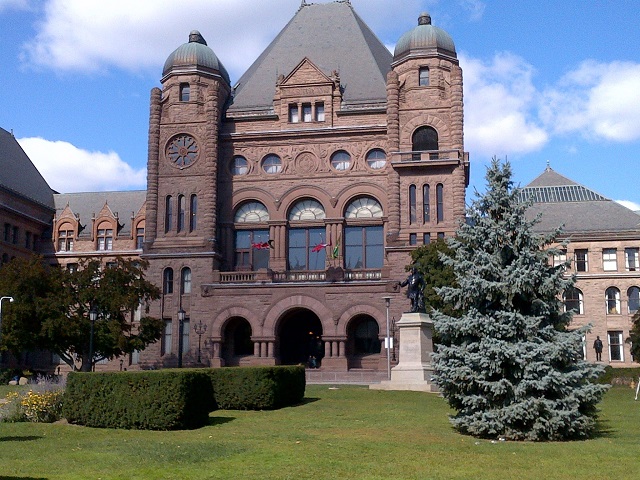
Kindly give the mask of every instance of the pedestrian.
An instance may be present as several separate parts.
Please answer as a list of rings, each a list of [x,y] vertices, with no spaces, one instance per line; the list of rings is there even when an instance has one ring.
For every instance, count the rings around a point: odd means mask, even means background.
[[[593,347],[595,351],[596,355],[596,361],[600,362],[602,359],[603,343],[598,335],[596,339],[594,342]]]

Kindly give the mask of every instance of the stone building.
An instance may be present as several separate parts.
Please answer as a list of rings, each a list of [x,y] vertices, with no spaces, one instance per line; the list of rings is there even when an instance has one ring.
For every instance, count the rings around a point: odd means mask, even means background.
[[[576,276],[576,287],[564,295],[565,306],[576,311],[573,321],[574,326],[592,325],[591,332],[585,337],[584,352],[586,360],[596,361],[593,343],[597,336],[605,343],[601,360],[614,366],[630,366],[634,361],[630,354],[629,331],[632,325],[632,318],[640,306],[640,215],[613,201],[561,175],[549,167],[522,190],[522,195],[534,202],[528,213],[532,216],[540,214],[541,221],[536,228],[549,234],[562,225],[560,240],[568,242],[562,254],[553,259],[555,265],[570,262],[568,273]]]
[[[145,240],[142,256],[150,262],[149,277],[163,288],[163,296],[150,313],[165,320],[166,329],[162,341],[141,353],[141,364],[151,367],[194,363],[195,324],[207,325],[202,340],[201,361],[209,365],[282,364],[317,362],[323,372],[386,371],[386,354],[381,345],[386,329],[385,295],[391,295],[391,315],[397,319],[409,305],[396,283],[405,278],[412,247],[453,234],[462,215],[470,165],[463,144],[463,105],[462,74],[451,37],[422,13],[416,26],[400,38],[392,55],[347,2],[341,1],[325,4],[305,4],[234,86],[221,62],[197,30],[166,59],[160,86],[151,92]]]

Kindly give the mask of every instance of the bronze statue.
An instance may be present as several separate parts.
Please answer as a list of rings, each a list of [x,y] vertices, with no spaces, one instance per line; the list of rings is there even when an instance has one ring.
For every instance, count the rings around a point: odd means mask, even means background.
[[[408,286],[407,293],[407,298],[409,298],[411,303],[411,308],[410,313],[426,313],[424,302],[424,293],[425,281],[423,275],[419,272],[415,266],[411,268],[411,272],[407,278],[407,279],[400,283],[400,287]]]

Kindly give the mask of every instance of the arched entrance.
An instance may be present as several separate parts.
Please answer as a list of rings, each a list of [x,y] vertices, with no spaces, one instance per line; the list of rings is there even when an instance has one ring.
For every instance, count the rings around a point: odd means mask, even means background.
[[[222,356],[225,366],[239,366],[242,362],[243,358],[252,357],[254,353],[253,348],[253,343],[251,339],[252,331],[251,327],[248,321],[241,317],[234,317],[228,321],[224,329],[224,334],[222,348]]]
[[[312,311],[305,309],[294,309],[284,314],[279,323],[278,332],[278,339],[279,351],[278,360],[280,364],[285,365],[304,364],[313,367],[315,359],[315,366],[319,367],[324,353],[324,343],[322,340],[323,329],[319,318]]]
[[[377,369],[379,363],[381,348],[380,336],[380,331],[378,323],[374,318],[368,315],[358,315],[349,322],[347,330],[347,350],[348,364],[349,368],[358,368]]]

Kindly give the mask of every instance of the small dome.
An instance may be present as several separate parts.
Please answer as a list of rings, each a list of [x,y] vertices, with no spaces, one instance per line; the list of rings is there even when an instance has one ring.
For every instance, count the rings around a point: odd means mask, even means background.
[[[230,85],[229,75],[226,70],[213,51],[207,44],[205,40],[198,30],[193,30],[189,35],[189,41],[179,47],[172,53],[168,57],[164,65],[163,72],[163,78],[172,73],[187,73],[196,71],[213,74],[219,74]]]
[[[431,16],[427,13],[422,13],[418,20],[418,26],[407,32],[400,38],[396,45],[394,53],[394,61],[398,61],[412,53],[427,54],[441,54],[452,57],[457,58],[454,42],[448,33],[437,27],[431,25]]]

